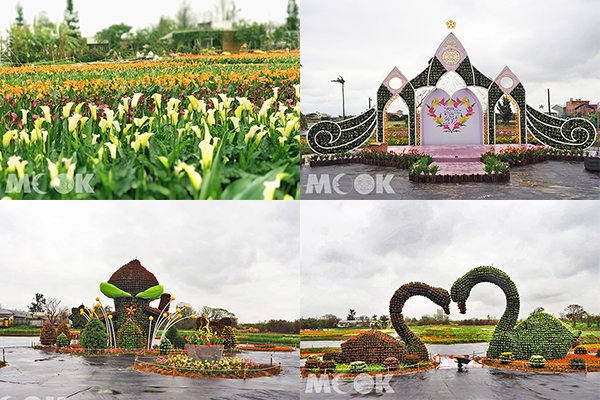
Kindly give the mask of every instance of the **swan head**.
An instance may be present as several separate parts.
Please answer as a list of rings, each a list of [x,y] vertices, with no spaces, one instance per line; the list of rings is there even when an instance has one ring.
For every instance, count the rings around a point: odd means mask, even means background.
[[[450,293],[451,293],[451,298],[453,302],[457,303],[459,310],[461,314],[466,314],[466,302],[470,294],[470,288],[467,288],[462,281],[463,281],[464,277],[458,280],[452,285]]]

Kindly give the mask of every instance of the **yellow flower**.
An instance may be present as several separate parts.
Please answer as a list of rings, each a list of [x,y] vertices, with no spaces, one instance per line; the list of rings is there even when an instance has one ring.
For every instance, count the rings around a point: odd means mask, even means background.
[[[37,118],[34,122],[34,126],[37,132],[40,133],[41,133],[41,128],[42,124],[45,120],[44,119],[40,117],[41,118]]]
[[[75,108],[75,113],[80,114],[81,109],[82,107],[85,103],[83,102],[81,103],[79,103]]]
[[[178,109],[178,106],[180,102],[180,100],[175,98],[172,98],[168,101],[167,106],[167,110],[173,110]]]
[[[114,111],[110,109],[106,109],[104,110],[108,126],[111,126],[113,123],[114,115]]]
[[[239,101],[240,105],[242,105],[244,109],[248,111],[252,111],[253,107],[254,106],[252,102],[245,97],[238,97],[237,100]]]
[[[45,121],[49,123],[53,122],[52,121],[50,110],[51,109],[47,106],[41,106],[40,108],[42,109],[44,116]]]
[[[295,93],[297,98],[300,99],[300,86],[299,84],[297,85],[293,85],[294,89],[295,89]]]
[[[117,147],[115,144],[106,142],[104,145],[109,148],[111,156],[113,160],[116,159],[117,151]]]
[[[281,146],[284,146],[285,141],[287,141],[287,138],[283,136],[281,136],[280,138],[279,136],[279,141]]]
[[[219,94],[219,97],[221,97],[223,104],[224,109],[229,109],[231,104],[231,102],[235,99],[227,97],[225,94]]]
[[[198,111],[199,107],[199,103],[197,98],[191,95],[190,95],[187,97],[190,102],[189,108],[190,106],[191,110],[192,111]]]
[[[134,118],[134,123],[138,128],[142,126],[149,118],[148,116],[144,116],[141,118]]]
[[[77,125],[80,119],[81,119],[81,115],[79,114],[74,114],[74,115],[68,118],[68,128],[69,132],[73,132],[77,129]]]
[[[207,119],[208,124],[212,126],[213,125],[215,124],[215,120],[214,116],[215,110],[213,109],[211,109],[207,111],[208,116]]]
[[[160,109],[162,98],[162,97],[159,93],[155,93],[157,94],[152,95],[152,98],[155,102],[156,106],[156,110]],[[157,113],[159,112],[157,111],[156,111]]]
[[[72,102],[68,102],[63,108],[63,117],[66,118],[70,115],[70,111],[72,107],[75,104]]]
[[[212,163],[214,146],[210,142],[210,138],[207,138],[200,142],[199,146],[201,151],[202,157],[201,163],[203,171],[209,171]]]
[[[90,104],[88,104],[88,107],[91,113],[92,118],[93,120],[97,120],[97,106]]]
[[[10,142],[15,136],[17,134],[17,130],[9,130],[11,131],[7,131],[3,136],[3,147],[5,147],[5,148],[9,146]]]
[[[274,195],[276,188],[280,187],[281,178],[282,179],[289,175],[290,174],[284,173],[279,173],[274,181],[268,181],[264,183],[265,188],[263,192],[263,196],[264,200],[272,200],[274,199]]]
[[[21,131],[20,133],[20,137],[22,141],[23,141],[27,144],[29,144],[30,140],[29,138],[29,134],[25,131]]]
[[[23,125],[26,125],[27,121],[27,116],[29,112],[29,110],[21,109],[22,115],[22,121]]]
[[[133,96],[131,106],[134,108],[136,108],[138,104],[139,100],[142,95],[142,93],[135,93]]]
[[[159,156],[156,158],[158,158],[165,167],[165,168],[169,168],[169,165],[167,157],[163,156]]]
[[[13,155],[9,158],[7,163],[9,172],[17,172],[19,179],[24,173],[24,169],[28,162],[26,161],[19,161],[22,159],[18,156]]]

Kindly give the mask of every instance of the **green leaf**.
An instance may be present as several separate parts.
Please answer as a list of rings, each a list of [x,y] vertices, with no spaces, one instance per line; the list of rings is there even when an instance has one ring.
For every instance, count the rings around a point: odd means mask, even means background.
[[[164,291],[164,289],[162,285],[156,285],[140,293],[136,294],[135,298],[136,297],[151,300],[155,300],[160,298]]]
[[[111,284],[104,282],[100,284],[100,289],[102,293],[106,296],[110,298],[125,297],[133,297],[132,295],[127,292],[124,291]]]

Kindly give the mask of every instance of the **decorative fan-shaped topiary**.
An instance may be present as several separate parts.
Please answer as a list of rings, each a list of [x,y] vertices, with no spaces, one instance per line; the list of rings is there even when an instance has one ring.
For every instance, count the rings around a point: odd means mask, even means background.
[[[224,339],[224,348],[227,349],[234,349],[238,346],[238,341],[234,331],[232,327],[230,326],[225,326],[222,331],[222,335]]]
[[[70,347],[70,341],[64,333],[60,333],[56,340],[56,346],[60,348]]]
[[[60,323],[57,329],[57,335],[60,335],[62,332],[70,342],[71,338],[71,334],[69,326],[64,322]]]
[[[103,324],[97,317],[92,317],[87,323],[85,327],[80,336],[80,343],[83,348],[96,350],[100,349],[104,349],[107,347],[108,337],[105,326]]]
[[[530,367],[535,368],[542,368],[545,366],[546,362],[545,358],[543,356],[539,355],[534,355],[530,357],[529,363]]]
[[[363,361],[369,365],[382,364],[385,359],[389,357],[394,357],[400,360],[404,360],[405,350],[404,344],[389,335],[376,330],[371,330],[346,340],[341,346],[343,358],[346,363],[350,363],[354,361]]]
[[[56,330],[52,324],[48,322],[43,326],[43,327],[40,333],[40,341],[43,345],[47,346],[51,346],[55,344],[57,336],[57,334]]]

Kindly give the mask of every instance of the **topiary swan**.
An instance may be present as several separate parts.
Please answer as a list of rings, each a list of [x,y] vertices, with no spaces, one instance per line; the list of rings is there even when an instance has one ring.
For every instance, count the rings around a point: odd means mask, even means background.
[[[462,314],[466,314],[466,302],[473,287],[477,284],[483,282],[493,283],[502,289],[506,297],[506,308],[491,337],[487,354],[488,358],[499,359],[502,352],[512,352],[515,359],[522,360],[527,360],[533,355],[540,355],[547,359],[561,359],[565,357],[574,342],[582,332],[576,332],[551,315],[544,313],[536,313],[517,325],[520,306],[519,295],[516,286],[507,274],[496,268],[488,266],[482,266],[473,269],[454,282],[451,289],[451,299],[458,304],[459,309]]]
[[[418,282],[412,282],[403,285],[395,292],[390,301],[390,318],[395,329],[399,336],[404,342],[406,346],[407,353],[416,355],[422,361],[428,361],[428,352],[426,347],[422,341],[409,329],[404,320],[402,310],[406,301],[411,297],[419,295],[426,297],[443,308],[446,315],[450,313],[449,306],[451,299],[449,292],[442,288],[434,287]]]

